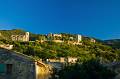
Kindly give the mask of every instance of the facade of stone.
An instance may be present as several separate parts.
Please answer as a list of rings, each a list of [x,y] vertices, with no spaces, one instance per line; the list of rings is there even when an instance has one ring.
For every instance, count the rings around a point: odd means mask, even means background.
[[[47,36],[59,37],[63,37],[62,36],[61,34],[55,34],[49,33]]]
[[[48,79],[48,71],[46,66],[45,68],[45,65],[43,63],[36,61],[30,57],[27,56],[22,54],[18,53],[8,50],[4,49],[0,49],[0,79]]]
[[[2,36],[1,32],[0,35],[1,36]]]
[[[78,59],[77,57],[61,57],[59,58],[51,59],[47,59],[47,62],[53,62],[66,63],[76,63]]]
[[[13,49],[13,45],[5,44],[0,44],[0,47],[3,48],[10,50]]]
[[[80,34],[76,35],[76,40],[78,43],[82,41],[82,35],[78,35]]]
[[[73,57],[67,57],[67,62],[70,63],[76,63],[78,59],[79,58]]]
[[[54,37],[62,37],[62,35],[60,34],[53,34]]]
[[[23,35],[11,35],[12,42],[13,41],[29,41],[29,32],[27,32]]]
[[[61,43],[65,42],[64,41],[60,40],[52,40],[52,42]]]
[[[95,42],[97,41],[95,39],[91,38],[90,42],[96,43]]]

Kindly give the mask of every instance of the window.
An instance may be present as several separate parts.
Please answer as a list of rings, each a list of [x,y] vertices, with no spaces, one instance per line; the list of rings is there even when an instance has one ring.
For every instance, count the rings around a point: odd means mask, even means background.
[[[12,64],[8,64],[6,65],[7,71],[6,72],[7,74],[11,74],[12,72]]]
[[[6,64],[0,64],[0,73],[6,73]]]

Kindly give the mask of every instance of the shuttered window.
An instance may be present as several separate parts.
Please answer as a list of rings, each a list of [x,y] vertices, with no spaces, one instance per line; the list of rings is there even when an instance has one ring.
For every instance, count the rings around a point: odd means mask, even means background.
[[[0,64],[0,73],[6,73],[6,64]]]

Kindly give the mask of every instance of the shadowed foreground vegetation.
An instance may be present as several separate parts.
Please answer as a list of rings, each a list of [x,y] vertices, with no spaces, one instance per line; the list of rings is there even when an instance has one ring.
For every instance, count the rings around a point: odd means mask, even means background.
[[[77,63],[73,65],[67,66],[62,70],[59,72],[60,79],[115,79],[113,78],[117,75],[116,74],[115,72],[111,70],[106,67],[105,67],[101,64],[100,64],[98,60],[92,59],[91,60],[81,63],[83,64]]]

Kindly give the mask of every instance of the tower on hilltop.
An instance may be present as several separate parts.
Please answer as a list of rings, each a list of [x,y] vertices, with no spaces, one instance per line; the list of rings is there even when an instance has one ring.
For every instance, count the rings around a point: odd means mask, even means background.
[[[26,32],[25,35],[26,41],[29,41],[29,32]]]
[[[76,40],[77,42],[81,42],[82,40],[82,35],[77,34],[76,36]]]

